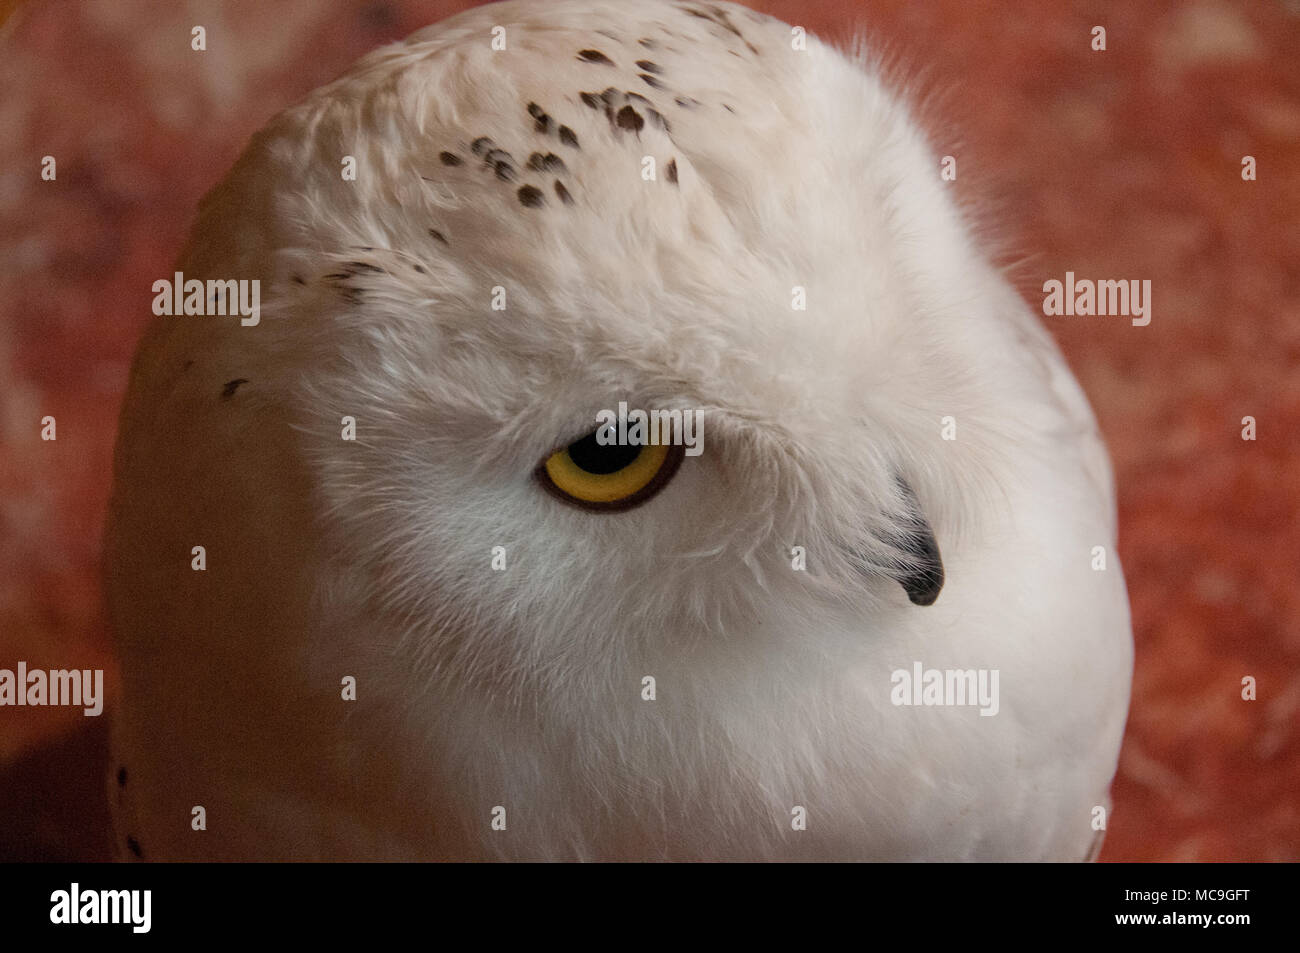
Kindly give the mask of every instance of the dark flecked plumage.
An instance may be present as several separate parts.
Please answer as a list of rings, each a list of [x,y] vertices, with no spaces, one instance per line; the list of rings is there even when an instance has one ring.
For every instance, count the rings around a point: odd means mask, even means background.
[[[545,203],[544,195],[541,190],[531,185],[527,185],[520,188],[517,193],[518,199],[523,206],[533,208],[540,207]]]
[[[630,105],[626,105],[616,113],[615,123],[618,128],[635,132],[639,132],[644,126],[644,118]]]

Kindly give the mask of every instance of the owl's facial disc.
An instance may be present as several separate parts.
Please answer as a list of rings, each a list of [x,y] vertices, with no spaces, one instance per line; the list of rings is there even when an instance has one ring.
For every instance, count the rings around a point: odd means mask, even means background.
[[[909,504],[911,524],[910,530],[900,541],[901,546],[918,560],[915,568],[901,575],[898,580],[913,604],[920,606],[931,606],[937,599],[944,584],[944,570],[938,546],[933,531],[924,516],[917,498],[909,485],[900,477],[898,482]]]

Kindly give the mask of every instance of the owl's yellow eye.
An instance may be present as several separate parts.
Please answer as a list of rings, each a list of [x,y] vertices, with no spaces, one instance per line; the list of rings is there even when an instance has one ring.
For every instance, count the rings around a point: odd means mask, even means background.
[[[551,454],[538,468],[537,475],[544,487],[563,500],[588,509],[603,510],[626,509],[648,500],[666,484],[681,463],[684,448],[679,445],[600,445],[595,432]]]

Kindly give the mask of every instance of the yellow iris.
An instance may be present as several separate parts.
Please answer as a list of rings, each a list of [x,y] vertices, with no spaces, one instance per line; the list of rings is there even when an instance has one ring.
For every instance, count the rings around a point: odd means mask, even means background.
[[[580,466],[573,458],[568,447],[555,452],[545,461],[544,470],[554,488],[577,501],[595,504],[611,504],[630,499],[650,485],[668,460],[670,447],[665,445],[649,445],[636,448],[640,451],[624,466],[611,472],[593,472]]]

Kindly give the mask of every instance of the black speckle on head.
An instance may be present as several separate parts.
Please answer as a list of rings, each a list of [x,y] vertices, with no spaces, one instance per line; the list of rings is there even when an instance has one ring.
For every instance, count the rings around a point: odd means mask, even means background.
[[[587,92],[580,92],[580,96],[584,104],[593,109],[600,109],[602,106],[602,101],[600,96],[596,94]]]
[[[527,185],[520,188],[517,193],[518,199],[523,206],[533,208],[541,207],[544,203],[544,196],[541,190],[531,185]]]
[[[724,103],[722,107],[733,114],[737,111],[733,107],[729,105]]]
[[[669,161],[666,171],[668,181],[673,184],[677,184],[679,180],[677,163],[675,158]]]
[[[301,285],[305,285],[306,283],[304,278],[300,275],[294,274],[291,279],[294,284]]]
[[[652,75],[644,74],[639,74],[639,78],[653,88],[662,90],[667,87]]]
[[[355,261],[347,263],[347,267],[356,271],[362,271],[370,273],[383,273],[383,269],[375,265],[365,262]]]
[[[640,45],[649,50],[654,50],[658,48],[658,42],[650,38],[642,38],[638,40]]]
[[[474,155],[478,156],[483,154],[493,146],[493,141],[488,137],[479,137],[472,142],[471,149]]]
[[[126,839],[126,845],[131,854],[140,859],[144,859],[142,849],[139,843],[133,835],[128,835]]]
[[[559,137],[561,142],[566,145],[575,148],[579,148],[578,138],[572,129],[567,126],[559,126]]]
[[[125,787],[127,780],[127,772],[125,766],[119,768],[117,775],[117,783],[119,787]]]
[[[595,31],[595,32],[617,42],[622,42],[619,36],[612,32],[604,29]]]
[[[416,264],[412,266],[416,272],[420,274],[426,274],[427,270],[421,264]]]
[[[223,387],[221,395],[222,399],[228,399],[234,396],[241,384],[249,382],[247,379],[236,379],[226,383]]]
[[[446,238],[442,232],[433,228],[429,228],[428,233],[431,237],[442,244],[446,245],[449,244]]]
[[[535,151],[529,158],[527,167],[532,170],[541,172],[564,171],[565,165],[562,159],[553,153],[542,154]]]
[[[535,131],[542,134],[548,133],[550,129],[552,121],[548,114],[539,106],[534,102],[530,102],[526,108],[535,121],[534,126]]]
[[[730,17],[728,11],[715,5],[706,6],[713,21],[734,35],[743,39],[743,36],[735,25],[730,21]]]
[[[614,66],[615,64],[606,55],[599,51],[592,49],[579,51],[578,56],[581,60],[591,63]]]
[[[699,101],[691,97],[677,97],[675,100],[675,104],[682,108],[689,109],[695,109],[700,105]]]
[[[758,50],[750,41],[745,41],[748,49],[756,56],[760,55]]]
[[[492,149],[484,157],[485,166],[492,169],[497,177],[503,181],[514,181],[516,175],[512,156],[506,151],[498,149]]]
[[[640,69],[648,73],[655,74],[662,74],[663,70],[658,64],[648,60],[638,60],[635,65]]]
[[[554,189],[557,196],[563,204],[568,205],[574,204],[574,199],[562,182],[557,180],[554,184]]]
[[[439,153],[439,158],[443,165],[453,167],[461,165],[462,161],[458,156],[451,152],[447,151],[443,151]]]
[[[655,109],[651,107],[646,109],[646,113],[650,120],[655,126],[668,132],[671,132],[671,128],[665,117]]]
[[[644,127],[644,118],[630,105],[626,105],[616,113],[615,123],[618,128],[638,132]]]
[[[184,372],[189,370],[193,366],[194,362],[192,359],[186,361],[183,366],[182,371]]]
[[[635,100],[647,106],[652,105],[652,102],[646,97],[632,91],[627,91],[626,96],[630,99]]]

